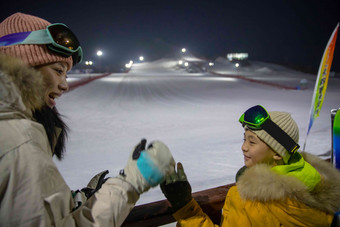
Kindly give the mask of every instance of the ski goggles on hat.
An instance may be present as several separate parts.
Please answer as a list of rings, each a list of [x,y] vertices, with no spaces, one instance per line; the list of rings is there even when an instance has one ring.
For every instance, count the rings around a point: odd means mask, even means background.
[[[283,146],[291,155],[301,147],[284,131],[276,124],[271,120],[269,115],[265,108],[260,105],[257,105],[250,108],[240,116],[239,121],[243,127],[247,126],[250,130],[264,130]]]
[[[9,46],[21,44],[46,44],[49,49],[54,52],[64,57],[68,57],[72,56],[73,61],[73,65],[74,65],[82,61],[83,55],[82,49],[78,40],[74,33],[64,24],[60,23],[48,25],[46,29],[39,30],[35,31],[23,32],[15,33],[0,37],[0,46]]]

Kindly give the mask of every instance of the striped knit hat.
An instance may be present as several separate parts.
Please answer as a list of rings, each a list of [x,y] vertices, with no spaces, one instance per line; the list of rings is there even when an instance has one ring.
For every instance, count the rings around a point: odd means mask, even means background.
[[[32,67],[46,64],[56,62],[66,62],[68,67],[67,72],[72,68],[72,57],[64,57],[57,54],[49,50],[46,45],[27,44],[19,45],[8,46],[4,46],[0,47],[0,53],[11,56],[19,58]],[[22,32],[33,31],[44,29],[52,23],[38,17],[26,14],[20,13],[15,13],[7,18],[2,22],[0,24],[0,37],[10,34]]]
[[[276,124],[284,131],[297,143],[299,142],[299,131],[298,127],[296,123],[289,113],[284,112],[272,111],[273,112],[268,112],[270,116],[270,119]],[[250,130],[254,133],[264,142],[274,151],[280,155],[283,159],[284,163],[288,163],[288,161],[291,155],[289,153],[281,144],[265,131],[263,130],[252,130],[248,128]]]

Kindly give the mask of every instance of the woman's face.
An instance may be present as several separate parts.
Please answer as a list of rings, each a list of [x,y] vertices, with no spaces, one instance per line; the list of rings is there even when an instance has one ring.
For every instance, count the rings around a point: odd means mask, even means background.
[[[67,64],[64,62],[56,62],[52,63],[41,66],[36,67],[36,68],[43,76],[44,81],[46,86],[46,88],[44,96],[45,103],[51,108],[53,108],[56,104],[55,99],[60,97],[63,93],[69,89],[66,79],[67,77]]]
[[[258,163],[266,163],[270,165],[274,165],[276,164],[274,158],[274,157],[276,153],[265,143],[257,137],[254,133],[249,130],[245,130],[244,136],[244,140],[243,144],[241,148],[243,152],[244,158],[244,162],[247,167],[249,167],[253,166]]]

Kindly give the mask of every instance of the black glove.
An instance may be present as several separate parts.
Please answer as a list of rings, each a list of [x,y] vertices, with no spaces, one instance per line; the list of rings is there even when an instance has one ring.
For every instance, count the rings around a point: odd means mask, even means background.
[[[105,176],[110,172],[107,170],[105,170],[93,177],[89,183],[88,184],[86,188],[81,189],[81,190],[85,195],[88,200],[96,191],[97,191],[101,188],[102,184],[104,184],[108,178],[105,178]]]
[[[165,180],[160,186],[163,193],[168,200],[171,204],[172,208],[170,211],[175,212],[186,205],[187,203],[191,201],[192,197],[191,193],[192,191],[191,187],[186,177],[182,164],[179,161],[177,164],[177,174],[176,172],[172,173],[174,174],[166,175]]]
[[[72,191],[71,191],[74,202],[74,206],[73,211],[80,207],[83,204],[97,191],[101,188],[102,184],[104,184],[108,178],[105,178],[105,176],[110,172],[107,170],[105,170],[93,177],[86,187],[80,190]]]

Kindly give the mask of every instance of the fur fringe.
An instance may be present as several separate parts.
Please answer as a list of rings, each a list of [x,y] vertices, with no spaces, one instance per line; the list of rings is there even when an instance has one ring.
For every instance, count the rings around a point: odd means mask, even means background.
[[[18,59],[0,54],[0,72],[4,75],[5,87],[8,86],[8,91],[9,93],[13,92],[13,95],[16,96],[14,100],[9,101],[10,108],[23,112],[30,118],[42,124],[45,129],[53,155],[56,155],[59,160],[62,160],[65,150],[65,144],[67,137],[68,127],[63,121],[60,115],[55,107],[52,109],[45,105],[44,97],[45,87],[43,76],[40,72],[26,65]],[[26,109],[20,104],[18,100],[20,97]],[[17,94],[13,89],[17,90],[21,94]]]
[[[21,96],[23,103],[27,109],[26,108],[26,113],[31,117],[35,109],[40,109],[44,104],[43,96],[44,94],[44,86],[43,77],[38,71],[34,69],[29,67],[19,60],[19,59],[3,55],[0,55],[0,71],[2,71],[7,78],[9,82],[11,82],[17,87],[20,92],[21,90]]]

